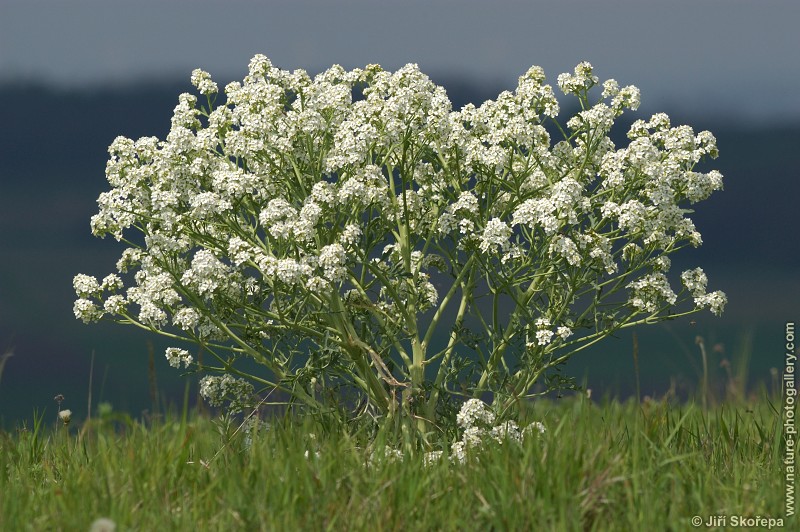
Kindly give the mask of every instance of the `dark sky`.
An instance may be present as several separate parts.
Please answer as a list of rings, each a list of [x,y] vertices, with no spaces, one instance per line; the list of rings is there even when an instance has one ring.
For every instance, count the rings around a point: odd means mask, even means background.
[[[513,87],[517,77],[533,64],[544,67],[551,80],[584,59],[592,62],[601,78],[615,78],[624,84],[635,83],[643,90],[644,108],[680,105],[685,111],[699,110],[765,120],[800,118],[800,103],[795,90],[800,70],[797,30],[800,19],[800,3],[795,0],[532,0],[344,0],[229,0],[222,2],[179,0],[3,0],[0,4],[0,80],[38,80],[73,86],[164,77],[185,78],[194,67],[202,67],[223,82],[243,77],[249,57],[262,52],[282,68],[318,71],[336,62],[350,68],[376,62],[391,70],[414,61],[427,73],[463,76]]]

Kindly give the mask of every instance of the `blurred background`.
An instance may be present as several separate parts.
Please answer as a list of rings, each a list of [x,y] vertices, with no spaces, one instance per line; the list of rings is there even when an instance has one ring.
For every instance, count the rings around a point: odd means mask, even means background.
[[[693,218],[706,244],[675,256],[673,270],[701,265],[710,277],[710,290],[726,290],[730,304],[721,319],[707,313],[622,334],[572,359],[566,372],[578,375],[595,394],[628,397],[635,393],[634,351],[638,354],[641,395],[661,396],[671,390],[685,394],[694,391],[702,375],[699,336],[707,349],[710,377],[719,395],[757,393],[759,383],[774,387],[775,370],[783,370],[783,324],[800,318],[800,269],[796,215],[800,194],[800,59],[796,29],[800,21],[800,3],[792,0],[671,0],[561,0],[557,1],[391,0],[194,1],[184,0],[1,0],[0,17],[0,428],[31,421],[35,410],[55,417],[57,393],[79,420],[100,401],[136,416],[170,402],[181,402],[187,381],[165,361],[161,339],[114,324],[85,325],[73,317],[72,277],[79,272],[101,277],[112,271],[122,248],[112,239],[93,239],[88,226],[99,193],[108,189],[104,176],[107,147],[117,135],[165,137],[179,92],[191,91],[188,74],[197,66],[209,71],[220,86],[245,76],[249,58],[261,52],[283,69],[303,68],[314,74],[336,62],[349,69],[375,62],[392,71],[411,61],[447,90],[456,109],[468,102],[478,104],[516,86],[516,78],[534,64],[544,67],[549,83],[584,59],[593,63],[597,76],[641,87],[642,107],[630,118],[647,118],[654,112],[667,112],[675,124],[685,123],[716,134],[721,156],[706,169],[717,168],[725,175],[725,189],[699,205]]]

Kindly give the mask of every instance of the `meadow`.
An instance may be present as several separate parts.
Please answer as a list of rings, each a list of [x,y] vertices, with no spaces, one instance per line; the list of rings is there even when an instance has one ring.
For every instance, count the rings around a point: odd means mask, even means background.
[[[182,409],[141,421],[108,411],[79,425],[59,423],[54,412],[38,416],[32,424],[0,435],[0,530],[87,530],[99,518],[111,519],[118,530],[688,530],[693,516],[739,516],[780,518],[784,513],[783,440],[779,398],[765,391],[758,398],[704,407],[692,402],[680,404],[669,400],[591,401],[584,394],[532,403],[523,412],[526,419],[543,421],[548,431],[519,444],[509,441],[483,448],[461,463],[444,458],[429,464],[420,456],[406,455],[400,460],[379,450],[363,430],[306,419],[276,417],[260,420],[259,429],[245,434],[236,421]]]

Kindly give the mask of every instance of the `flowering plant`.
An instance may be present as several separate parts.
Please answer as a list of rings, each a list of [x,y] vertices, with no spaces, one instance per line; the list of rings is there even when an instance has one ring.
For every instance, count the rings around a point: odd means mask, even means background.
[[[127,286],[120,276],[75,276],[75,315],[86,323],[106,318],[200,345],[214,360],[197,362],[187,350],[175,347],[165,352],[170,364],[202,371],[201,394],[212,404],[250,405],[259,392],[273,387],[289,393],[294,402],[325,409],[327,392],[344,387],[355,391],[365,410],[384,419],[404,419],[425,430],[444,414],[455,415],[452,396],[477,397],[491,391],[498,420],[510,417],[519,399],[532,396],[538,382],[552,389],[551,370],[585,347],[627,327],[685,315],[706,308],[719,315],[727,299],[722,292],[706,293],[707,278],[700,268],[682,272],[682,290],[674,292],[667,277],[671,253],[702,241],[685,208],[723,187],[720,172],[699,173],[692,170],[705,156],[718,156],[714,136],[685,126],[673,127],[664,113],[632,123],[627,147],[617,149],[608,136],[616,117],[639,104],[639,89],[607,80],[593,103],[589,93],[599,82],[588,62],[557,78],[561,91],[576,96],[582,109],[564,124],[558,121],[559,103],[539,66],[526,71],[514,92],[502,92],[496,100],[454,111],[445,91],[411,64],[392,74],[375,65],[347,72],[337,65],[311,79],[305,71],[284,72],[260,54],[251,60],[245,82],[226,85],[223,97],[207,73],[196,69],[190,79],[203,98],[181,94],[166,140],[115,138],[105,172],[112,189],[101,194],[90,226],[96,236],[111,235],[128,245],[116,267],[134,276]],[[264,366],[263,373],[243,368],[245,358]]]

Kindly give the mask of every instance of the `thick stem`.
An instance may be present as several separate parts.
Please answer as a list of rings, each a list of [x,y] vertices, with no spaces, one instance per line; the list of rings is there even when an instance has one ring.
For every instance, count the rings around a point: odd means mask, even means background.
[[[328,316],[332,325],[337,330],[340,340],[340,344],[356,366],[366,386],[364,390],[372,403],[376,405],[382,412],[388,413],[391,407],[392,400],[375,373],[370,367],[370,359],[374,359],[377,371],[382,370],[378,364],[382,364],[379,357],[370,346],[361,339],[353,328],[346,310],[338,293],[334,292],[330,300],[332,313]]]

